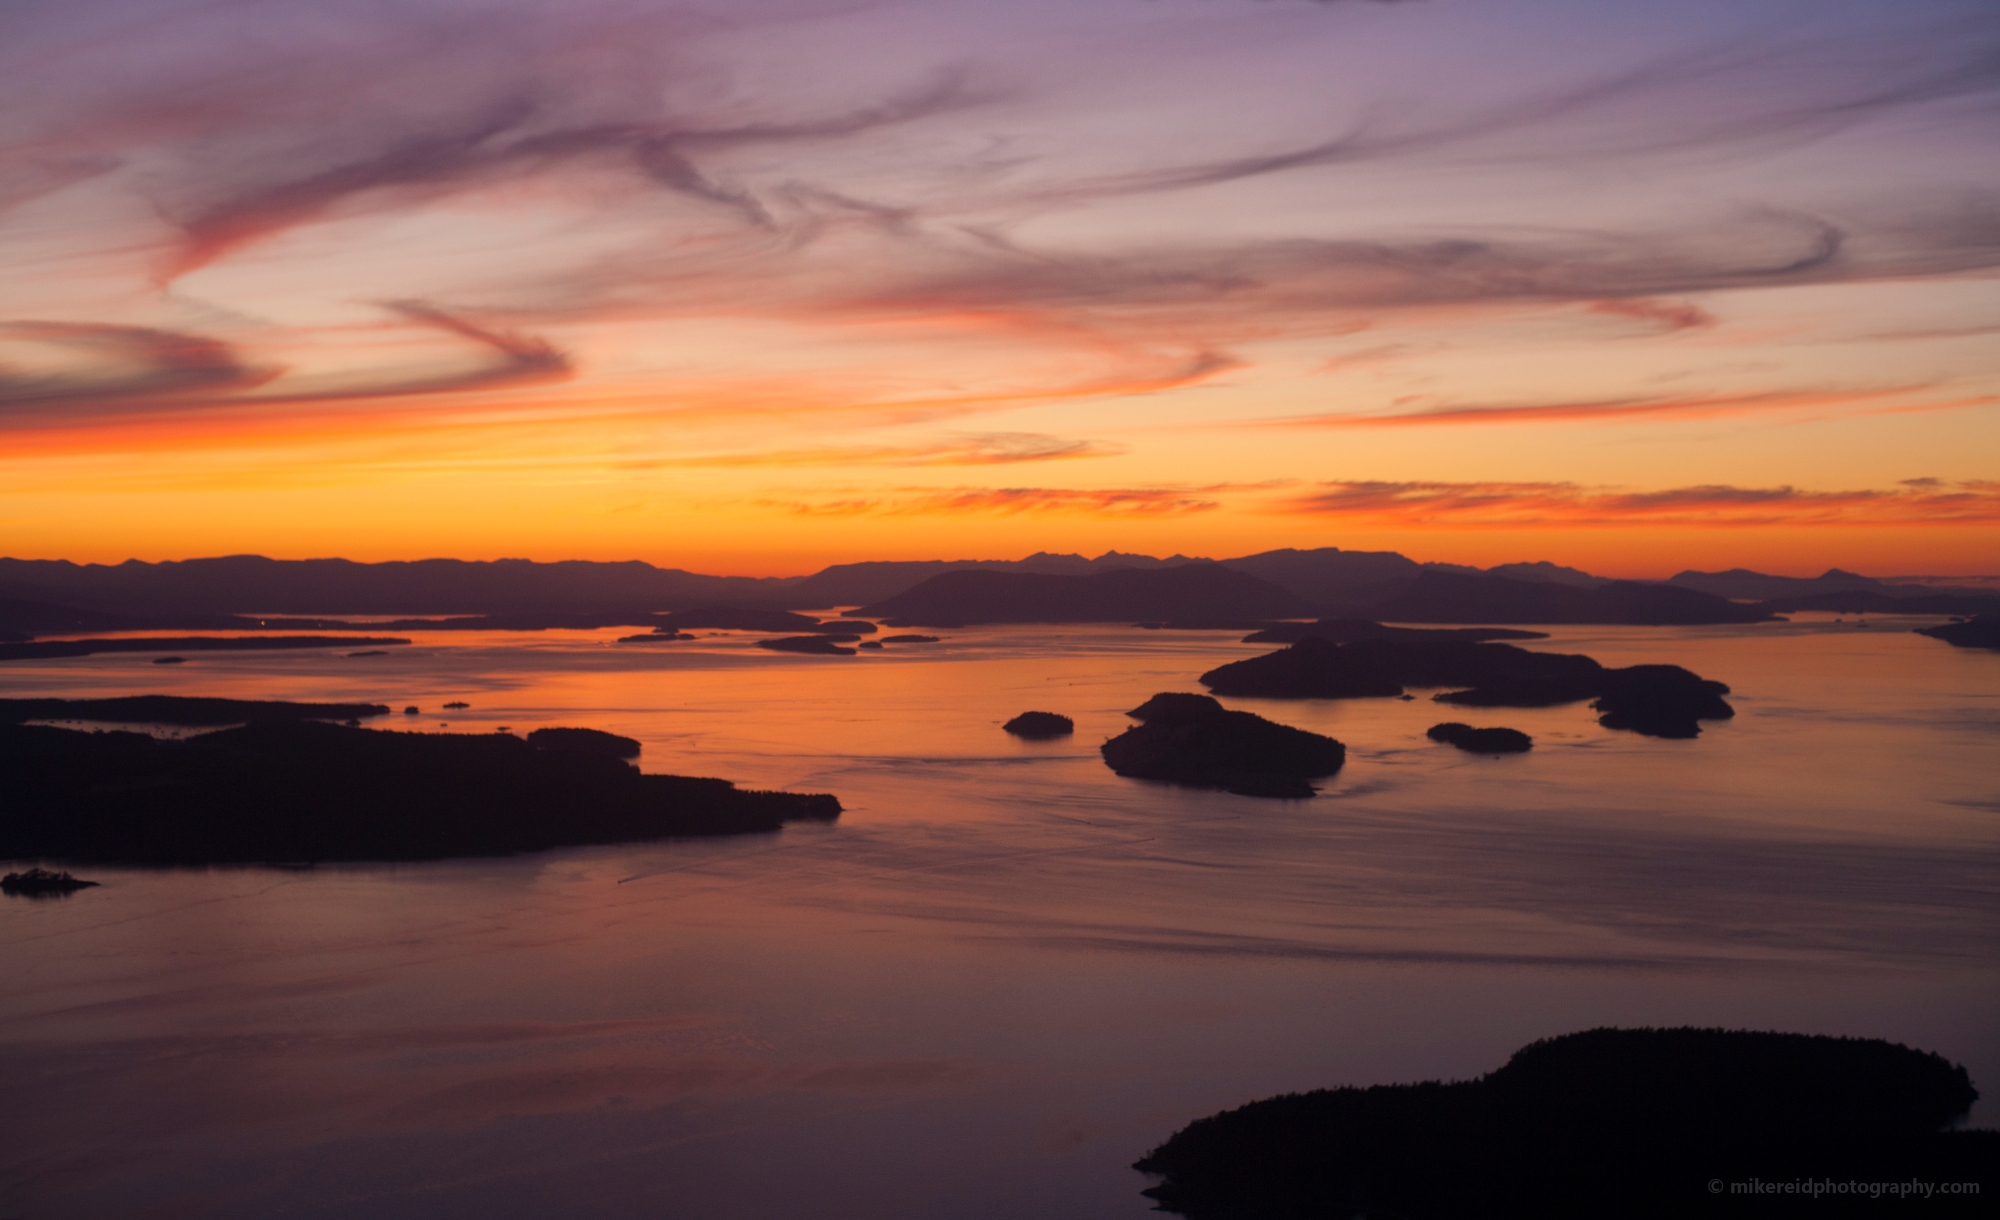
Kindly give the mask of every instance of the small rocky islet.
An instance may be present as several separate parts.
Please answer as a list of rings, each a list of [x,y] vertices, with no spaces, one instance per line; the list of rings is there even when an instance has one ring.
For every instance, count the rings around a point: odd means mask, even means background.
[[[1431,740],[1452,745],[1467,752],[1485,754],[1525,753],[1532,749],[1533,739],[1527,734],[1511,728],[1501,727],[1478,728],[1459,722],[1446,722],[1432,726],[1426,734]]]
[[[1043,740],[1072,735],[1074,731],[1074,723],[1071,718],[1060,714],[1042,711],[1026,711],[1007,721],[1002,727],[1004,732],[1030,740]]]

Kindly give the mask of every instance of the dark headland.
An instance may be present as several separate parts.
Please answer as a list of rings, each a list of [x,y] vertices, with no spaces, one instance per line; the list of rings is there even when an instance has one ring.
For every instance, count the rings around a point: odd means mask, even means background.
[[[865,618],[887,620],[892,626],[955,627],[984,623],[1132,622],[1139,620],[1225,620],[1290,618],[1311,614],[1314,608],[1298,596],[1256,577],[1215,564],[1192,564],[1160,569],[1120,569],[1080,576],[972,570],[945,572],[906,592],[857,610]]]
[[[790,820],[833,820],[841,809],[834,796],[739,790],[726,780],[643,774],[617,757],[636,751],[637,742],[587,730],[547,731],[535,742],[504,734],[422,734],[345,727],[299,716],[266,716],[235,727],[174,741],[126,731],[88,732],[18,722],[0,725],[0,773],[7,776],[7,817],[0,821],[0,858],[176,864],[436,859],[668,837],[771,832]],[[204,720],[216,709],[162,709],[154,696],[119,703],[148,704],[143,718],[128,710],[109,714],[166,723]]]
[[[740,630],[781,633],[811,631],[817,627],[819,620],[811,616],[772,609],[747,609],[735,606],[713,606],[669,613],[660,617],[658,630],[664,633],[697,630]]]
[[[815,634],[811,635],[782,637],[760,640],[756,646],[770,650],[810,655],[833,656],[856,656],[856,649],[841,646],[842,641],[851,641],[857,637]]]
[[[1099,749],[1107,765],[1120,776],[1167,781],[1190,787],[1220,789],[1239,795],[1304,799],[1316,793],[1310,781],[1337,773],[1345,762],[1345,746],[1336,739],[1275,723],[1248,712],[1226,710],[1211,696],[1162,692],[1126,714],[1142,723],[1105,742]]]
[[[391,709],[387,705],[360,703],[311,703],[152,695],[103,698],[0,698],[0,724],[17,724],[41,720],[210,727],[278,720],[283,721],[308,720],[347,721],[389,715]]]
[[[1080,576],[970,569],[943,572],[904,592],[864,607],[858,613],[900,625],[955,627],[981,623],[1082,622],[1139,622],[1146,625],[1223,628],[1257,621],[1314,617],[1331,608],[1342,612],[1336,622],[1377,620],[1407,623],[1695,625],[1770,621],[1777,616],[1766,607],[1740,604],[1701,591],[1662,584],[1616,581],[1589,586],[1412,568],[1407,578],[1359,587],[1335,597],[1333,581],[1310,581],[1292,588],[1233,563],[1191,563],[1151,569],[1119,568]],[[1317,598],[1300,595],[1299,587],[1315,590]]]
[[[406,638],[355,636],[244,636],[236,637],[133,637],[0,643],[0,660],[33,660],[88,656],[104,653],[285,651],[292,650],[350,648],[356,645],[381,646],[408,645],[411,641]]]
[[[1273,624],[1243,637],[1245,643],[1294,643],[1313,636],[1334,643],[1347,643],[1364,639],[1429,640],[1456,639],[1470,642],[1545,639],[1548,633],[1506,628],[1424,628],[1388,626],[1367,619],[1321,619],[1315,622],[1293,622]]]
[[[65,871],[53,871],[35,867],[19,872],[10,872],[0,878],[0,892],[30,897],[66,896],[80,889],[99,886],[99,882],[77,878]]]
[[[1534,1042],[1479,1080],[1342,1088],[1275,1097],[1196,1121],[1139,1160],[1134,1168],[1165,1179],[1145,1192],[1164,1210],[1196,1220],[1304,1220],[1308,1217],[1400,1217],[1406,1220],[1581,1220],[1784,1215],[1978,1214],[1983,1198],[1841,1195],[1743,1198],[1730,1183],[1799,1181],[1993,1183],[2000,1163],[2000,1132],[1945,1130],[1978,1096],[1965,1069],[1938,1056],[1879,1040],[1684,1028],[1595,1030]]]
[[[1917,629],[1916,633],[1940,640],[1957,647],[1969,648],[2000,649],[2000,614],[1978,615],[1968,620]]]
[[[570,727],[546,727],[535,729],[527,734],[526,739],[529,744],[539,749],[594,755],[618,759],[635,759],[642,753],[642,744],[635,739],[594,729]]]
[[[1593,587],[1428,570],[1393,595],[1369,607],[1367,618],[1409,623],[1699,625],[1770,621],[1777,615],[1762,606],[1739,604],[1695,589],[1633,581],[1613,581]]]
[[[1699,720],[1732,718],[1735,712],[1723,698],[1729,687],[1673,665],[1643,665],[1609,670],[1588,656],[1535,652],[1504,644],[1446,640],[1365,639],[1342,645],[1311,637],[1276,652],[1224,665],[1201,675],[1201,682],[1219,695],[1276,698],[1330,698],[1398,696],[1409,686],[1459,688],[1433,696],[1437,701],[1475,707],[1542,707],[1593,699],[1602,725],[1657,737],[1686,738],[1700,734]]]

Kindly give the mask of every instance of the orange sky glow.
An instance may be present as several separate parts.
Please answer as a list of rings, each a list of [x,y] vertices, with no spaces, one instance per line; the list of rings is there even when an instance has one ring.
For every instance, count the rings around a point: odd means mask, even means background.
[[[1472,3],[877,4],[760,0],[714,12],[696,5],[228,6],[114,0],[117,17],[36,5],[0,21],[0,364],[0,554],[101,562],[254,552],[281,557],[627,559],[717,573],[777,576],[860,559],[1015,557],[1037,550],[1222,556],[1329,545],[1477,565],[1544,558],[1615,576],[1665,576],[1684,567],[1954,575],[2000,573],[2000,165],[1992,30],[1974,3],[1690,5],[1650,14],[1547,0],[1510,9]]]

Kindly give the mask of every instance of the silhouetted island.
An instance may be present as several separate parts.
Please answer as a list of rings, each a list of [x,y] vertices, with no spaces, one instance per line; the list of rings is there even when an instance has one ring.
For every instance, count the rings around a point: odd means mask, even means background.
[[[642,753],[642,744],[635,739],[595,729],[570,727],[548,727],[534,730],[527,734],[526,739],[529,744],[541,749],[594,755],[619,759],[635,759]]]
[[[1309,615],[1315,608],[1294,594],[1254,576],[1209,562],[1154,569],[1117,569],[1086,575],[1060,575],[968,569],[944,572],[899,595],[860,609],[858,614],[899,626],[959,627],[980,623],[1131,622],[1140,620],[1279,619]]]
[[[33,897],[70,894],[79,889],[99,886],[99,882],[79,879],[67,872],[56,872],[34,867],[21,872],[8,873],[0,879],[0,892]]]
[[[74,720],[109,723],[156,724],[191,727],[212,727],[263,721],[304,719],[341,721],[388,715],[391,708],[379,704],[341,703],[305,703],[152,695],[88,699],[38,698],[0,698],[0,725],[47,720]]]
[[[657,644],[690,640],[697,638],[690,633],[660,629],[651,633],[620,637],[617,642],[621,644]]]
[[[831,634],[860,635],[874,635],[879,629],[876,623],[853,619],[835,619],[820,622],[810,630]]]
[[[244,637],[145,637],[0,643],[0,661],[78,657],[107,653],[162,652],[275,651],[301,649],[343,648],[357,644],[378,645],[408,645],[411,641],[405,638],[341,636],[248,636]]]
[[[731,606],[713,606],[697,609],[679,611],[659,616],[661,632],[674,632],[698,629],[713,629],[779,632],[798,632],[815,630],[819,623],[818,618],[780,610],[743,608]]]
[[[1761,608],[1773,612],[1822,611],[1840,613],[1872,613],[1970,615],[2000,613],[2000,596],[1990,591],[1972,590],[1946,590],[1907,592],[1908,586],[1888,586],[1899,592],[1887,593],[1877,590],[1855,590],[1776,598],[1758,603]]]
[[[1219,566],[1276,587],[1306,605],[1306,610],[1262,611],[1240,604],[1211,605],[1189,613],[1166,607],[1125,616],[1130,620],[1216,627],[1247,620],[1333,615],[1397,622],[1508,623],[1676,623],[1752,621],[1789,606],[1884,610],[1914,613],[1993,613],[2000,603],[1991,590],[1888,583],[1837,571],[1810,581],[1741,572],[1680,574],[1667,583],[1619,581],[1544,562],[1502,564],[1488,569],[1415,561],[1394,552],[1357,552],[1328,548],[1286,549],[1218,560],[1107,553],[1094,557],[1039,553],[1019,559],[840,563],[810,576],[755,578],[702,575],[639,563],[426,560],[367,564],[337,559],[283,560],[244,556],[108,565],[0,558],[0,640],[146,630],[529,630],[659,625],[665,612],[702,615],[733,607],[740,613],[875,605],[911,592],[931,577],[958,572],[1067,577]],[[424,616],[361,625],[309,616]],[[738,629],[806,632],[810,621]],[[1777,599],[1748,607],[1728,599]]]
[[[1227,664],[1202,675],[1201,682],[1219,695],[1276,698],[1394,697],[1404,693],[1404,687],[1466,687],[1433,696],[1439,702],[1478,707],[1541,707],[1594,699],[1603,726],[1659,737],[1690,738],[1700,734],[1699,720],[1733,718],[1734,710],[1722,697],[1730,688],[1673,665],[1645,665],[1609,670],[1588,656],[1537,652],[1502,644],[1454,640],[1364,639],[1341,645],[1311,637],[1276,652]]]
[[[1446,722],[1432,726],[1426,734],[1431,740],[1451,744],[1464,751],[1484,754],[1523,753],[1532,749],[1533,742],[1530,736],[1513,728],[1499,727],[1477,728],[1458,722]]]
[[[341,559],[275,560],[251,554],[153,563],[133,561],[110,565],[0,558],[0,585],[19,596],[125,614],[208,614],[252,609],[270,614],[355,615],[512,615],[555,616],[737,604],[770,605],[792,580],[711,576],[654,567],[643,562],[531,561],[518,559],[472,562],[450,559],[362,563]]]
[[[1334,643],[1346,643],[1364,639],[1455,639],[1474,642],[1538,639],[1548,638],[1547,633],[1505,628],[1423,628],[1395,627],[1364,619],[1322,619],[1312,623],[1282,623],[1272,624],[1242,638],[1245,643],[1294,643],[1313,636]]]
[[[845,656],[856,655],[856,649],[840,646],[840,637],[821,635],[807,635],[769,639],[757,641],[757,646],[767,649],[808,655]],[[847,636],[848,641],[858,637]]]
[[[1600,712],[1599,725],[1662,738],[1692,738],[1700,734],[1699,720],[1733,718],[1734,710],[1722,697],[1730,688],[1719,681],[1707,680],[1679,666],[1655,664],[1602,670],[1599,695],[1591,707]],[[1455,693],[1436,696],[1439,701],[1473,704]]]
[[[881,637],[880,642],[885,644],[894,643],[928,643],[939,642],[943,637],[921,634],[895,634]]]
[[[174,741],[126,731],[87,732],[37,725],[0,726],[0,774],[7,775],[9,816],[0,822],[0,857],[166,863],[413,860],[537,851],[555,847],[668,837],[771,832],[789,820],[833,820],[841,810],[834,796],[739,790],[726,780],[645,774],[612,756],[569,748],[578,738],[558,738],[565,748],[546,748],[506,733],[430,734],[369,730],[300,719],[272,719]]]
[[[1941,640],[1957,647],[1995,649],[2000,649],[2000,614],[1978,616],[1965,620],[1915,630],[1917,634]]]
[[[1390,597],[1369,607],[1367,617],[1378,620],[1412,623],[1697,625],[1770,621],[1778,617],[1767,607],[1742,605],[1696,589],[1633,581],[1614,581],[1588,587],[1550,581],[1520,580],[1492,575],[1426,570]]]
[[[1317,790],[1307,781],[1335,774],[1344,764],[1345,746],[1335,739],[1276,723],[1247,712],[1225,710],[1213,697],[1165,692],[1127,713],[1142,723],[1105,742],[1099,750],[1107,765],[1120,776],[1171,781],[1184,786],[1222,789],[1239,795],[1286,798],[1310,798]]]
[[[1028,711],[1016,716],[1002,726],[1005,732],[1028,739],[1050,739],[1074,734],[1074,723],[1069,717],[1054,713],[1035,711]]]
[[[178,656],[165,656],[154,658],[152,663],[157,665],[170,664],[180,664],[185,663],[186,658]]]
[[[1635,1217],[1648,1220],[1704,1215],[1766,1215],[1781,1202],[1774,1190],[1749,1199],[1751,1182],[1991,1182],[2000,1150],[2000,1132],[1943,1130],[1978,1098],[1965,1069],[1935,1055],[1878,1040],[1708,1029],[1596,1029],[1537,1042],[1515,1053],[1505,1066],[1477,1080],[1342,1088],[1270,1098],[1193,1122],[1133,1166],[1165,1180],[1145,1192],[1163,1209],[1195,1220],[1291,1220],[1364,1215],[1429,1220]],[[1784,1198],[1801,1215],[1879,1214],[1909,1200],[1867,1195],[1824,1195]],[[1925,1198],[1924,1213],[1975,1214],[1981,1199]]]

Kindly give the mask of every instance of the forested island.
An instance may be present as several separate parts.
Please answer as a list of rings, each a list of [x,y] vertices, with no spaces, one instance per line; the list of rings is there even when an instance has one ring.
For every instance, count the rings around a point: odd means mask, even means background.
[[[1536,1042],[1515,1053],[1503,1067],[1476,1080],[1325,1089],[1263,1100],[1191,1123],[1133,1166],[1165,1180],[1145,1192],[1165,1210],[1196,1220],[1281,1220],[1368,1215],[1423,1220],[1598,1220],[1606,1215],[1661,1220],[1708,1214],[1765,1215],[1778,1199],[1731,1196],[1728,1184],[1826,1178],[1847,1182],[1989,1182],[2000,1157],[2000,1132],[1945,1130],[1978,1096],[1965,1069],[1940,1057],[1884,1041],[1777,1033],[1683,1029],[1598,1029]],[[1912,1199],[1858,1197],[1792,1198],[1803,1216],[1908,1210]],[[1959,1205],[1980,1204],[1981,1199],[1926,1199],[1926,1212]]]
[[[254,722],[306,720],[352,721],[388,715],[391,709],[387,705],[367,703],[315,703],[156,695],[139,695],[102,698],[0,698],[0,724],[20,724],[30,721],[76,721],[204,727],[227,726]]]
[[[1336,774],[1345,763],[1345,745],[1333,738],[1272,722],[1249,712],[1226,710],[1211,696],[1170,692],[1157,694],[1126,714],[1141,723],[1100,746],[1103,761],[1122,777],[1164,780],[1187,787],[1219,789],[1238,795],[1298,799],[1315,795],[1312,780]]]
[[[295,715],[274,714],[271,704],[229,709],[227,700],[174,701],[155,696],[61,709],[72,715],[171,723],[209,723],[233,710],[240,726],[172,741],[119,730],[88,732],[18,721],[44,718],[54,700],[12,700],[0,728],[0,773],[7,777],[6,817],[0,820],[0,858],[173,864],[418,860],[537,851],[556,847],[672,837],[772,832],[791,820],[831,821],[842,811],[835,796],[740,790],[727,780],[644,774],[619,759],[636,753],[637,742],[587,730],[541,730],[528,741],[508,734],[429,734],[370,730],[307,717],[356,710],[342,705],[300,705]],[[367,715],[388,709],[360,704]]]
[[[1425,735],[1431,740],[1452,745],[1465,752],[1485,754],[1525,753],[1533,748],[1532,738],[1521,731],[1506,727],[1475,727],[1459,722],[1446,722],[1432,726]]]
[[[1074,722],[1069,716],[1043,711],[1026,711],[1012,718],[1002,726],[1004,732],[1030,740],[1045,740],[1074,734]]]
[[[1314,622],[1288,622],[1271,624],[1243,637],[1245,643],[1294,643],[1313,636],[1336,644],[1365,639],[1434,640],[1454,639],[1472,642],[1543,639],[1548,637],[1548,633],[1507,628],[1439,627],[1396,627],[1365,619],[1341,618],[1323,618]]]
[[[957,627],[988,623],[1130,622],[1144,619],[1220,623],[1299,617],[1314,612],[1313,604],[1266,580],[1216,564],[1197,563],[1151,569],[1119,568],[1083,575],[993,571],[978,569],[943,572],[908,591],[861,608],[857,613],[899,627]]]
[[[1341,645],[1310,636],[1280,651],[1223,665],[1202,675],[1200,681],[1218,695],[1276,698],[1336,698],[1403,695],[1407,686],[1460,688],[1433,696],[1440,702],[1476,707],[1545,707],[1591,699],[1603,726],[1657,737],[1690,738],[1700,734],[1699,720],[1732,718],[1735,712],[1723,698],[1730,688],[1674,665],[1641,665],[1612,669],[1584,655],[1535,652],[1504,644],[1451,639],[1365,638]]]
[[[201,636],[193,637],[121,637],[0,643],[0,661],[50,659],[88,656],[103,653],[277,651],[405,645],[411,642],[408,638],[358,636]]]

